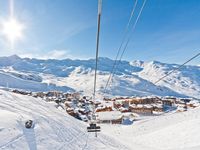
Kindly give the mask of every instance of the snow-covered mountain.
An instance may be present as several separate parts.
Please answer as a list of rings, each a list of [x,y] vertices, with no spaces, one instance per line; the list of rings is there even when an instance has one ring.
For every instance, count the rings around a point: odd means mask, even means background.
[[[83,60],[70,60],[72,59],[59,60],[51,59],[45,60],[25,58],[21,58],[16,55],[8,57],[0,57],[0,86],[4,87],[15,88],[34,91],[45,91],[54,89],[64,91],[83,91],[84,94],[88,95],[92,94],[95,59]],[[200,98],[200,66],[184,66],[179,70],[174,72],[164,80],[155,85],[154,82],[170,71],[180,66],[176,64],[168,64],[155,61],[150,62],[136,61],[129,62],[127,61],[121,61],[112,80],[112,84],[105,90],[105,95],[136,96],[156,95],[163,96],[167,95],[176,96],[187,96]],[[104,92],[104,88],[115,60],[107,58],[99,58],[97,88],[97,92],[100,96]]]

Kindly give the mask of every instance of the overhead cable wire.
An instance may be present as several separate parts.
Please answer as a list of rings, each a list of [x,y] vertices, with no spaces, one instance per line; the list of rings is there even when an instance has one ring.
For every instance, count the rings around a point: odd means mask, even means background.
[[[117,60],[119,56],[120,52],[125,41],[126,37],[128,33],[128,31],[130,24],[135,12],[135,10],[137,6],[138,0],[135,0],[135,2],[132,9],[131,14],[129,18],[129,20],[127,24],[123,33],[123,35],[122,42],[121,42],[117,52],[117,54],[115,58],[115,60],[110,73],[109,76],[108,81],[107,79],[106,85],[104,89],[104,94],[106,90],[110,80],[115,67],[117,63]]]
[[[120,63],[125,51],[126,50],[129,43],[133,35],[132,33],[133,33],[135,29],[139,19],[141,15],[147,0],[144,0],[142,6],[136,19],[134,24],[133,25],[130,35],[128,38],[127,42],[126,43],[122,52],[118,61],[118,65],[117,63],[117,59],[116,62],[112,70],[111,75],[110,75],[105,87],[104,92],[105,93],[109,84],[110,81],[113,77],[115,73],[117,67]]]
[[[155,84],[159,83],[159,82],[174,72],[178,70],[191,61],[199,56],[200,56],[200,52],[185,62],[177,68],[176,68],[169,72],[165,75],[159,79],[155,82],[153,83]]]

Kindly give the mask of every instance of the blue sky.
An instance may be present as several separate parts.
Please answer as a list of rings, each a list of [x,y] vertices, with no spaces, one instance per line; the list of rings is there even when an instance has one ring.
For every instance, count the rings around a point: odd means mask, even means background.
[[[23,56],[43,58],[79,58],[81,59],[94,58],[95,54],[97,14],[97,0],[14,0],[14,15],[17,20],[24,24],[26,28],[23,30],[24,38],[16,42],[14,47],[12,48],[1,34],[0,36],[0,46],[1,56],[16,54]],[[147,2],[132,37],[132,38],[124,55],[123,59],[128,60],[142,60],[147,61],[156,60],[171,63],[182,63],[189,58],[196,54],[200,51],[200,0],[147,0]],[[103,4],[100,40],[100,51],[99,56],[104,57],[115,58],[116,53],[122,39],[123,32],[129,18],[135,0],[103,0]],[[0,20],[5,19],[9,17],[9,0],[0,0]],[[200,64],[200,58],[198,58],[191,63],[194,64]],[[139,7],[141,4],[142,0],[139,0]]]

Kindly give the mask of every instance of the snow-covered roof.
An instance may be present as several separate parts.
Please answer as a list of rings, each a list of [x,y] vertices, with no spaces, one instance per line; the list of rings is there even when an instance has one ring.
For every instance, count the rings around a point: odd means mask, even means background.
[[[126,113],[122,113],[123,117],[139,117],[139,114],[131,112],[124,112]]]
[[[140,104],[139,104],[135,107],[142,108],[143,108],[144,105]]]
[[[150,104],[153,106],[158,108],[162,108],[164,106],[161,104]]]
[[[200,106],[200,102],[196,100],[193,100],[191,101],[187,104],[192,104],[197,107]]]
[[[147,108],[152,108],[153,106],[149,104],[145,104],[144,107]]]
[[[128,108],[120,107],[119,110],[122,111],[128,110]]]
[[[122,117],[122,113],[119,111],[108,111],[104,112],[99,112],[97,113],[99,121],[100,120],[116,120],[121,118]]]

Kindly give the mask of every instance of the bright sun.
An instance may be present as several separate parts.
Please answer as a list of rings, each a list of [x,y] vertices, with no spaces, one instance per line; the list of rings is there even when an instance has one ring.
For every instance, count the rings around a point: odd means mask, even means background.
[[[23,33],[24,25],[19,22],[15,19],[14,18],[10,18],[9,20],[2,22],[2,34],[12,43],[13,43],[17,40],[21,39],[23,37]]]

